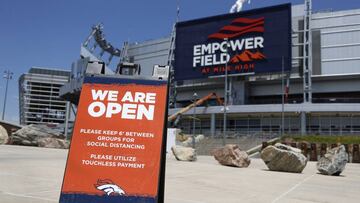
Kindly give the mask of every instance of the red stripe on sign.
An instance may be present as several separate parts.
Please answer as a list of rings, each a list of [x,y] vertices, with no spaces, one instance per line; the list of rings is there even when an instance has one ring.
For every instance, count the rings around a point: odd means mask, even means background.
[[[255,23],[260,21],[264,21],[264,17],[260,17],[262,18],[253,19],[247,18],[238,18],[232,21],[232,23],[248,23],[246,24]]]
[[[234,25],[224,26],[220,31],[220,32],[225,31],[230,31],[239,32],[255,27],[259,26],[263,26],[264,25],[264,21],[259,21],[261,22],[256,23],[246,26],[242,26],[242,27]]]
[[[252,28],[245,30],[244,31],[233,34],[217,33],[211,35],[210,34],[208,38],[217,39],[233,38],[247,33],[254,32],[258,32],[263,33],[264,31],[264,27],[255,27],[253,28]]]

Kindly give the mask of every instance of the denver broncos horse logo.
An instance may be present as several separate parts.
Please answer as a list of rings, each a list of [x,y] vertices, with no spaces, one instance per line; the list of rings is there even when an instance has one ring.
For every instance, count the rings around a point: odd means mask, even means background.
[[[100,178],[95,185],[94,183],[95,188],[102,191],[108,195],[108,196],[113,195],[125,195],[125,191],[123,190],[111,180],[107,179],[101,180]]]

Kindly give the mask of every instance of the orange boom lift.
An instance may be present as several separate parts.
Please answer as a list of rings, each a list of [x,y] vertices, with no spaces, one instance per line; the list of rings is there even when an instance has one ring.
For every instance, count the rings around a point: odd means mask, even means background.
[[[217,101],[220,106],[221,104],[222,106],[223,102],[216,94],[217,93],[210,93],[210,94],[202,98],[187,106],[179,110],[179,111],[172,115],[168,117],[168,121],[174,121],[179,115],[183,114],[193,108],[202,104],[206,101],[214,97]]]

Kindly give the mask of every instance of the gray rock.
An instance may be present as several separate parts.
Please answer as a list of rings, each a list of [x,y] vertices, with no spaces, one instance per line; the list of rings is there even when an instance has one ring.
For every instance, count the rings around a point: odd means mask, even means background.
[[[41,147],[50,148],[65,149],[69,148],[69,143],[66,141],[62,139],[52,138],[41,138],[39,139],[38,140],[38,146]]]
[[[38,146],[38,140],[42,138],[54,138],[63,139],[64,137],[62,134],[57,131],[50,128],[44,125],[38,125],[30,124],[32,125],[25,126],[12,134],[12,143],[14,144],[30,146]]]
[[[273,146],[269,146],[262,150],[261,155],[261,157],[269,169],[269,170],[274,171],[290,172],[297,173],[301,173],[305,167],[307,163],[307,159],[301,152],[301,150],[285,145],[278,143]]]
[[[176,159],[180,161],[195,161],[197,160],[196,151],[195,149],[189,147],[177,146],[173,146],[171,149]]]
[[[37,144],[38,143],[35,144],[32,142],[28,140],[22,140],[20,141],[21,145],[30,146],[36,146]]]
[[[0,145],[3,144],[9,143],[8,142],[9,137],[7,132],[5,128],[4,127],[0,125]]]
[[[326,175],[331,175],[338,176],[345,168],[345,166],[348,161],[348,155],[346,152],[344,145],[341,145],[341,146],[328,150],[324,157],[320,158],[320,159],[317,164],[317,168],[320,173]]]
[[[238,145],[229,144],[225,146],[226,147],[216,149],[212,151],[212,153],[214,157],[221,165],[238,167],[242,168],[247,167],[249,166],[251,161],[246,152],[241,150]]]

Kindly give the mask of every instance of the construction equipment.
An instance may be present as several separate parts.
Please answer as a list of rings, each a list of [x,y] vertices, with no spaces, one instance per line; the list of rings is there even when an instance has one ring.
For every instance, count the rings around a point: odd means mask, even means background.
[[[179,110],[179,111],[172,115],[168,117],[168,121],[170,122],[175,120],[179,115],[183,114],[193,108],[202,104],[206,101],[214,97],[217,101],[220,106],[221,104],[222,106],[223,102],[216,94],[217,93],[210,93],[210,94],[196,101],[195,101],[191,104]]]

